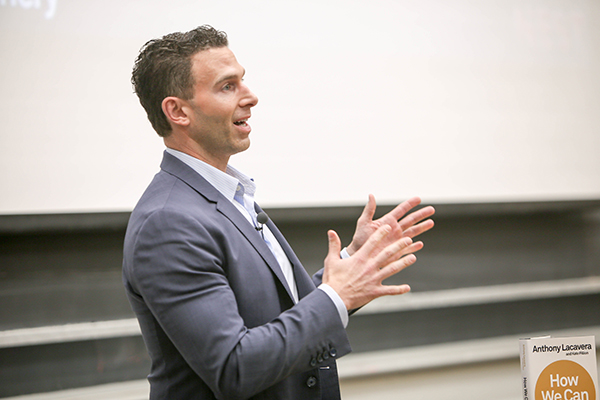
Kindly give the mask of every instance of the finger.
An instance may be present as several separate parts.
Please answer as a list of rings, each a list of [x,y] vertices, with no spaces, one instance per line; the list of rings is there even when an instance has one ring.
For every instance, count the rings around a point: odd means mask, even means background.
[[[389,295],[401,295],[410,292],[411,289],[409,285],[405,284],[401,285],[381,285],[380,290],[380,296]]]
[[[400,227],[404,230],[418,222],[423,220],[431,216],[435,213],[435,209],[431,206],[427,206],[410,214],[399,221]]]
[[[378,280],[382,281],[394,275],[403,270],[409,266],[415,263],[417,259],[414,254],[410,254],[403,257],[396,261],[392,262],[380,269],[379,273]]]
[[[403,234],[406,236],[413,238],[433,228],[434,226],[434,221],[432,220],[427,220],[409,228],[405,230]]]
[[[375,249],[377,249],[382,241],[393,229],[388,225],[383,225],[377,229],[368,239],[366,243],[362,246],[356,254],[359,253],[363,254],[369,257]]]
[[[415,242],[413,243],[409,246],[402,250],[402,256],[420,251],[424,246],[423,242],[422,242],[418,241],[420,242]]]
[[[403,217],[407,212],[421,203],[421,199],[418,197],[413,197],[398,205],[392,210],[384,216],[391,216],[397,221]]]
[[[404,237],[387,246],[377,253],[376,257],[373,260],[374,265],[378,268],[382,268],[388,264],[397,260],[407,253],[404,251],[413,244],[411,238],[407,237]]]
[[[340,258],[341,245],[341,241],[338,235],[335,231],[331,230],[327,231],[328,237],[328,241],[329,249],[328,253],[327,258],[331,258],[338,259]]]
[[[398,260],[403,257],[409,254],[413,254],[423,249],[425,247],[424,246],[423,242],[419,241],[420,242],[415,242],[406,247],[402,249],[396,254],[394,258],[391,258],[383,262],[383,264],[388,263]]]

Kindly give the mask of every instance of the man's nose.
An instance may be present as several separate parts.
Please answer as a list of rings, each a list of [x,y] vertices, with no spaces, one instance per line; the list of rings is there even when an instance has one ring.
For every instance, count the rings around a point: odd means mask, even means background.
[[[248,87],[244,85],[245,90],[246,92],[240,104],[241,107],[254,107],[258,102],[258,98]]]

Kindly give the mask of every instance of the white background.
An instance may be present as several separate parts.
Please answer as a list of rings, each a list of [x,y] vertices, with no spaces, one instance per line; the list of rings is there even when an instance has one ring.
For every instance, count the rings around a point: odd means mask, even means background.
[[[247,71],[246,82],[260,99],[252,118],[252,146],[247,152],[233,157],[231,163],[258,181],[258,201],[266,207],[362,205],[373,192],[380,204],[393,204],[415,194],[429,202],[442,203],[600,199],[600,5],[598,1],[574,0],[438,0],[327,0],[245,1],[5,0],[0,2],[0,214],[29,213],[130,211],[159,166],[163,147],[161,139],[154,133],[130,86],[130,70],[141,46],[150,39],[207,23],[228,33],[232,50]]]

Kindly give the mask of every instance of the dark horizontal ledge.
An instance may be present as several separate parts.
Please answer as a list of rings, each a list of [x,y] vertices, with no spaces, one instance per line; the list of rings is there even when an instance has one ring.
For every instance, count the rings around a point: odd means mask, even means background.
[[[0,235],[13,234],[46,233],[73,232],[108,230],[121,230],[125,228],[131,212],[96,212],[94,213],[65,213],[0,215]],[[600,212],[600,200],[577,200],[534,202],[453,203],[432,204],[436,209],[436,218],[447,218],[477,216],[492,216],[555,213],[576,213],[583,214]],[[265,208],[270,217],[277,223],[310,222],[308,223],[347,220],[356,220],[362,211],[363,206],[329,206],[321,207]],[[379,205],[378,210],[378,215],[382,215],[392,209],[396,205]]]
[[[131,212],[99,212],[97,213],[31,214],[0,215],[0,234],[14,234],[79,232],[105,230],[120,230],[126,227]]]
[[[431,204],[423,203],[420,207],[431,205],[435,207],[436,211],[434,218],[445,218],[479,216],[491,216],[489,217],[508,215],[538,214],[557,213],[572,213],[585,214],[600,211],[600,199],[587,200],[542,201],[530,202],[500,202],[478,203],[435,203]],[[264,209],[275,222],[282,222],[305,221],[309,222],[318,221],[354,220],[358,218],[363,210],[363,206],[344,206],[340,207],[305,207]],[[379,205],[377,209],[377,216],[383,215],[393,209],[397,205]]]

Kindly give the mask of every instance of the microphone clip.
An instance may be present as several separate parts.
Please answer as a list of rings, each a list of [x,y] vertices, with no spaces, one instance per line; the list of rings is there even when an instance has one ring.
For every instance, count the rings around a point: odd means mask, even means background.
[[[255,229],[263,234],[263,238],[264,237],[263,228],[264,224],[268,223],[269,218],[267,214],[263,211],[262,211],[257,214],[257,226],[255,226]]]

